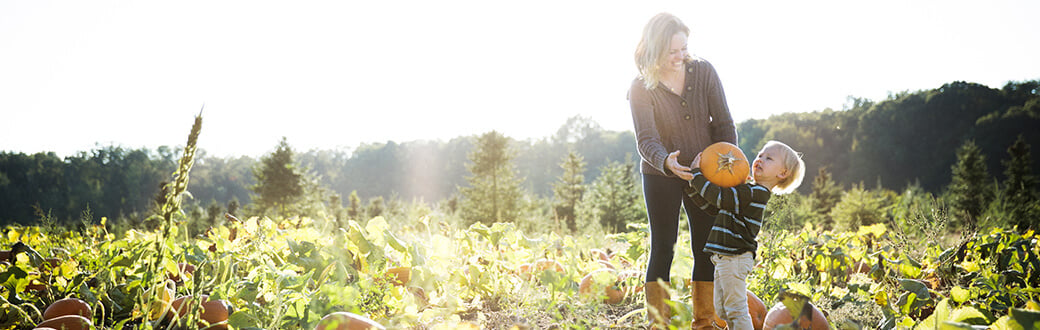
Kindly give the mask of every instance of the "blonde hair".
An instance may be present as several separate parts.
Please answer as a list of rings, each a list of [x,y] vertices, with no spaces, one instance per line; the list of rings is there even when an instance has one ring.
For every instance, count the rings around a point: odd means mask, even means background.
[[[677,33],[682,33],[689,37],[689,28],[676,16],[666,13],[660,13],[653,17],[644,28],[642,36],[636,48],[635,55],[636,66],[648,90],[656,88],[660,80],[660,67],[659,63],[668,53],[668,48],[672,37]],[[687,54],[686,61],[691,61],[691,57]]]
[[[785,194],[790,193],[799,187],[804,178],[805,166],[804,162],[801,158],[801,155],[788,145],[778,141],[770,140],[763,146],[762,150],[774,147],[778,147],[782,155],[781,161],[788,173],[788,176],[781,180],[772,188],[772,192],[776,194]]]

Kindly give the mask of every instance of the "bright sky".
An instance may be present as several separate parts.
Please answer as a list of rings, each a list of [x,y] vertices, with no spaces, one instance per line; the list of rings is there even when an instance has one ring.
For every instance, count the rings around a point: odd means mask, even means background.
[[[880,101],[895,92],[931,89],[953,81],[969,81],[999,89],[1009,81],[1040,80],[1040,0],[956,1],[581,1],[553,0],[501,1],[55,1],[15,0],[0,2],[0,151],[26,152],[54,151],[63,156],[112,144],[132,148],[184,145],[195,114],[206,104],[199,147],[216,156],[259,156],[272,151],[283,135],[296,150],[355,148],[362,143],[432,139],[444,140],[496,130],[516,139],[549,137],[573,115],[588,116],[609,130],[632,130],[631,116],[625,94],[636,73],[632,55],[643,26],[652,15],[664,11],[678,15],[691,28],[690,51],[714,64],[722,80],[733,116],[738,121],[781,113],[841,109],[849,95]]]

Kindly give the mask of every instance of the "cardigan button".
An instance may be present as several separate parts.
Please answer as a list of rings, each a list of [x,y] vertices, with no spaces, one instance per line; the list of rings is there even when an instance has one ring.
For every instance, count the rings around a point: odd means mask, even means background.
[[[687,102],[683,101],[681,102],[681,106],[685,107],[686,105],[687,107]]]
[[[687,114],[687,115],[684,116],[685,121],[686,120],[690,120],[691,118],[691,116]]]

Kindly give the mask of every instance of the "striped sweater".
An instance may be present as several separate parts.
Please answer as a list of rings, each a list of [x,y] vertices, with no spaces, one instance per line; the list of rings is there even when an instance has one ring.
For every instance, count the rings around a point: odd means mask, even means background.
[[[715,215],[715,221],[704,249],[705,252],[727,255],[737,255],[747,252],[755,253],[757,249],[757,243],[756,239],[763,222],[765,207],[771,195],[770,191],[764,186],[756,184],[744,183],[731,188],[722,188],[708,181],[698,167],[692,171],[694,176],[686,190],[696,206],[711,215]]]

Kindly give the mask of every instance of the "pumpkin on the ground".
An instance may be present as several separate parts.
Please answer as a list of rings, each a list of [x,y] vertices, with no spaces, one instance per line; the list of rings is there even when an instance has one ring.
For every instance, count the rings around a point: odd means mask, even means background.
[[[230,313],[227,302],[223,300],[210,300],[208,295],[200,295],[201,299],[201,309],[197,319],[202,320],[196,324],[199,328],[214,329],[228,329],[227,321]],[[193,296],[183,296],[172,301],[170,311],[167,317],[183,317],[192,307],[193,301]],[[209,324],[208,328],[205,323]]]
[[[83,300],[75,298],[66,298],[55,301],[46,308],[43,314],[43,319],[49,319],[65,315],[77,315],[91,318],[93,314],[90,306]]]
[[[581,281],[579,287],[579,293],[582,297],[589,298],[598,298],[602,297],[604,303],[613,304],[619,303],[625,298],[625,293],[618,285],[621,279],[618,273],[612,269],[606,268],[601,268],[593,271],[586,275]]]
[[[402,286],[406,284],[410,281],[411,271],[411,267],[397,267],[388,269],[385,274],[392,284],[396,286]]]
[[[740,148],[731,143],[725,142],[717,142],[704,149],[701,154],[700,163],[693,166],[699,166],[703,175],[711,182],[721,187],[732,187],[744,183],[748,179],[750,172],[750,165],[748,160]]]
[[[752,320],[752,324],[755,330],[762,330],[767,313],[766,307],[761,299],[751,291],[747,290],[747,299],[750,315]]]
[[[765,318],[763,326],[763,330],[771,330],[783,325],[790,325],[795,322],[790,312],[782,302],[778,302],[770,309]],[[800,318],[796,329],[811,330],[829,330],[829,324],[825,315],[817,308],[811,304],[806,304],[807,308],[812,308],[808,318],[803,312]]]

